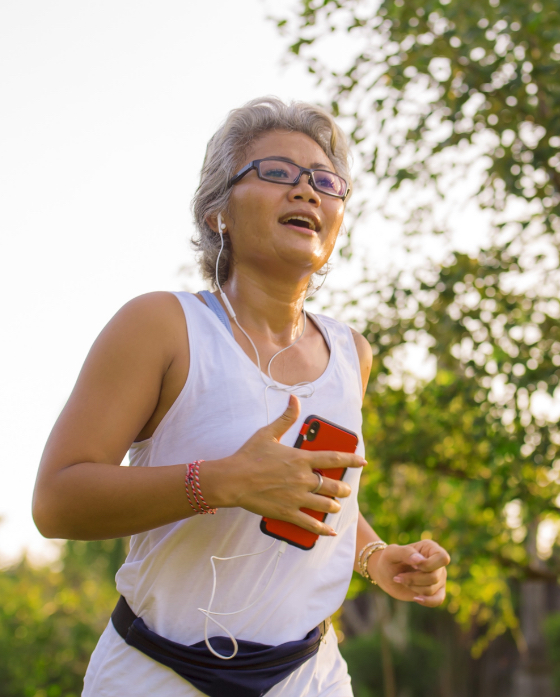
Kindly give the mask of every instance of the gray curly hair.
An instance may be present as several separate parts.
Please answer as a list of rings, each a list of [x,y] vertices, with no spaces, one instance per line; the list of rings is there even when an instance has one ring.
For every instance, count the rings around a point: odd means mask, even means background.
[[[351,185],[348,145],[345,136],[330,114],[319,107],[302,102],[286,104],[276,97],[269,96],[252,100],[243,106],[230,112],[222,125],[209,141],[201,173],[200,182],[192,202],[192,207],[196,228],[196,232],[192,239],[193,246],[198,253],[198,261],[203,277],[216,289],[216,264],[221,244],[220,235],[211,229],[207,222],[207,218],[227,209],[231,190],[228,183],[250,145],[266,132],[280,130],[300,132],[312,138],[322,149],[335,167],[336,171]],[[225,283],[229,276],[232,254],[229,236],[224,235],[224,249],[220,257],[218,272],[220,284]],[[317,273],[326,274],[326,266]]]

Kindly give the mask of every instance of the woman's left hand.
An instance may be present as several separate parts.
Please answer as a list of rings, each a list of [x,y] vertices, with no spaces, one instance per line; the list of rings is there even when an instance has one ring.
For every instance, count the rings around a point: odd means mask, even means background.
[[[444,602],[447,572],[445,567],[449,564],[450,560],[449,554],[442,547],[432,540],[422,540],[422,541],[402,546],[393,544],[378,552],[373,553],[368,563],[368,570],[371,576],[385,592],[397,599],[407,601],[413,601],[432,608],[440,605]]]

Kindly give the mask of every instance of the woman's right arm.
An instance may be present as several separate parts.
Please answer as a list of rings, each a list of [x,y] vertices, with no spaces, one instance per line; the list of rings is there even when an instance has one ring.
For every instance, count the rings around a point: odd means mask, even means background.
[[[181,463],[171,467],[148,468],[118,467],[129,448],[157,408],[164,379],[179,358],[188,365],[188,345],[183,312],[175,297],[167,293],[153,293],[136,298],[123,307],[102,331],[89,352],[76,384],[48,439],[39,468],[33,499],[33,516],[38,529],[44,536],[73,539],[100,539],[123,536],[155,528],[191,515],[184,491],[185,466]]]
[[[151,468],[119,466],[130,446],[150,421],[157,420],[172,404],[165,404],[166,386],[180,363],[184,379],[188,373],[188,345],[182,308],[174,296],[167,293],[153,293],[135,299],[123,307],[104,329],[94,344],[83,366],[74,389],[48,439],[38,472],[33,501],[33,516],[39,531],[46,537],[84,540],[120,537],[150,530],[194,515],[188,503],[184,487],[185,463]],[[299,401],[292,395],[286,412],[269,426],[258,430],[238,451],[223,459],[205,462],[200,472],[201,488],[210,507],[241,507],[254,513],[293,522],[317,534],[329,535],[332,528],[299,511],[303,507],[330,513],[337,513],[341,506],[336,500],[310,493],[318,480],[312,469],[346,466],[359,467],[365,463],[357,456],[345,453],[313,453],[281,445],[278,441],[299,416]],[[338,497],[349,496],[349,484],[325,478],[321,494]]]

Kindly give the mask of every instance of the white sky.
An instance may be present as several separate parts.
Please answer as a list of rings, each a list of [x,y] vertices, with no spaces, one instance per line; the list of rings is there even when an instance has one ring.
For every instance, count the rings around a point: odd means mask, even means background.
[[[182,265],[194,261],[188,242],[192,231],[189,203],[195,189],[207,141],[230,109],[264,93],[312,101],[315,94],[311,78],[300,67],[281,68],[284,44],[266,17],[266,7],[258,0],[215,0],[211,2],[162,1],[6,0],[0,6],[0,80],[3,105],[0,109],[0,273],[3,337],[0,344],[2,455],[3,484],[0,488],[0,559],[11,560],[25,547],[37,556],[49,547],[34,527],[30,513],[32,488],[44,442],[68,396],[87,351],[101,328],[122,304],[139,294],[155,290],[182,288],[186,280],[177,273]],[[205,286],[193,278],[193,289]]]
[[[0,489],[0,563],[12,561],[26,548],[36,561],[53,555],[53,544],[44,540],[35,529],[30,512],[32,489],[42,449],[55,420],[67,398],[90,345],[109,318],[131,297],[154,290],[197,289],[204,285],[194,276],[187,281],[178,273],[182,264],[192,264],[190,200],[196,187],[206,143],[228,111],[259,95],[274,94],[285,99],[321,100],[310,75],[300,66],[280,67],[286,44],[266,17],[266,6],[259,0],[216,0],[212,2],[103,0],[5,0],[0,6],[0,273],[2,337],[0,344],[0,375],[3,485]],[[292,2],[274,2],[275,15],[289,9]]]

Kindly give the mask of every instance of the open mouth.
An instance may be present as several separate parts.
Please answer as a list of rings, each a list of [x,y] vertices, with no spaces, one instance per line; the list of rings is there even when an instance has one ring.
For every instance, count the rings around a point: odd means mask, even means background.
[[[316,227],[315,221],[310,218],[306,216],[298,216],[293,216],[281,221],[282,224],[287,225],[291,225],[305,229],[315,231]]]

